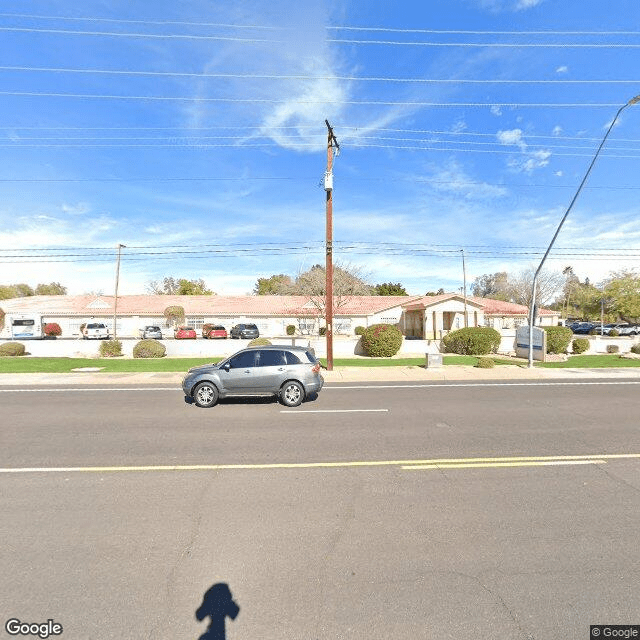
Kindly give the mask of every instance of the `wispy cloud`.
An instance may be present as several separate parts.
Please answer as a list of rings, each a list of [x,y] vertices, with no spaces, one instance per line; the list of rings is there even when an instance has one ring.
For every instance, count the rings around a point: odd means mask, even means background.
[[[528,151],[528,146],[524,139],[523,133],[521,129],[498,131],[496,135],[499,143],[506,146],[515,146],[519,148],[524,157],[513,158],[508,161],[508,165],[513,171],[520,172],[531,173],[536,169],[543,168],[549,164],[549,159],[552,155],[550,151],[541,149],[533,151]]]

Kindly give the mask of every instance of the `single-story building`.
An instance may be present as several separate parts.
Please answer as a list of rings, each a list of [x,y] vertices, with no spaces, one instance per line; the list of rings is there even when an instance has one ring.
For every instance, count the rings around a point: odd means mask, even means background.
[[[168,306],[181,306],[185,313],[185,324],[194,327],[199,334],[204,323],[222,324],[228,330],[238,323],[255,323],[262,335],[271,336],[284,335],[288,325],[295,325],[297,335],[317,335],[324,322],[324,305],[322,299],[305,296],[224,296],[124,295],[117,298],[117,333],[119,337],[137,337],[139,329],[146,325],[160,325],[171,337],[172,329],[163,315]],[[395,324],[405,335],[418,338],[437,339],[449,331],[465,326],[465,315],[469,326],[490,326],[500,329],[511,329],[527,322],[527,307],[484,298],[466,297],[452,293],[436,296],[351,296],[334,298],[334,335],[353,335],[357,326],[365,327],[379,323]],[[93,321],[102,322],[113,329],[114,296],[81,295],[77,296],[34,296],[0,300],[0,308],[6,315],[0,338],[11,338],[11,318],[37,316],[43,323],[54,322],[60,325],[63,337],[79,337],[81,325]],[[558,325],[558,312],[541,309],[537,324]]]

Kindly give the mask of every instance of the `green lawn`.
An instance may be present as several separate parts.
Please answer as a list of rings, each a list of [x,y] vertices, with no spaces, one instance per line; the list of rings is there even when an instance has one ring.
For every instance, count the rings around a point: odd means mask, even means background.
[[[617,354],[601,355],[580,355],[570,356],[566,362],[558,362],[536,363],[536,366],[546,368],[612,368],[635,367],[640,366],[640,360],[622,358]]]
[[[105,372],[117,373],[134,372],[184,372],[192,367],[217,361],[217,358],[164,358],[156,359],[106,358],[27,357],[0,357],[0,373],[70,373],[74,368],[100,367]],[[425,357],[412,358],[334,358],[334,367],[395,367],[418,366],[425,367]],[[477,358],[473,356],[444,355],[443,360],[444,365],[459,365],[474,366],[477,362]],[[494,358],[496,364],[519,365],[517,361]],[[321,363],[326,367],[326,358],[320,358]]]

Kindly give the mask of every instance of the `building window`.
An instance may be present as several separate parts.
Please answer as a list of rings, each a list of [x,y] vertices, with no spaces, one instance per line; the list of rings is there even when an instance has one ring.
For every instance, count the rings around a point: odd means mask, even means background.
[[[204,324],[204,317],[197,317],[191,316],[193,317],[186,317],[186,325],[193,327],[197,331],[201,330]]]

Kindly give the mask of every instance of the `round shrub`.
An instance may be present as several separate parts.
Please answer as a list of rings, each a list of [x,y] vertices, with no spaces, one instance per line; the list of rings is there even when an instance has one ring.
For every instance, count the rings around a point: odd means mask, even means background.
[[[163,358],[166,354],[166,349],[165,345],[158,341],[153,339],[143,339],[136,344],[133,349],[133,358]]]
[[[635,344],[631,346],[630,351],[635,354],[640,354],[640,344]]]
[[[101,357],[116,357],[122,355],[122,344],[120,340],[105,340],[107,341],[102,341],[99,348],[99,352]]]
[[[292,336],[295,334],[296,330],[296,326],[292,324],[286,326],[286,333],[288,336]]]
[[[62,332],[61,328],[58,323],[47,323],[44,327],[44,334],[47,336],[61,336]]]
[[[270,340],[266,338],[259,337],[254,339],[249,342],[247,346],[263,346],[270,345],[272,344]]]
[[[620,335],[619,331],[615,329],[611,329],[610,333],[609,331],[609,336],[612,337],[617,337]]]
[[[25,345],[21,343],[17,342],[8,342],[0,345],[0,356],[23,356],[26,352]]]
[[[357,326],[354,331],[354,334],[358,336],[359,336],[363,335],[365,331],[365,327],[361,326]]]
[[[606,349],[607,353],[612,354],[618,353],[619,351],[619,346],[617,345],[607,345]]]
[[[547,342],[546,352],[552,354],[557,354],[566,353],[569,345],[573,336],[572,328],[566,327],[551,326],[543,328],[546,334]]]
[[[391,357],[399,351],[402,345],[403,337],[402,333],[397,327],[387,324],[376,324],[367,328],[362,335],[361,340],[362,347],[367,355],[371,357]]]
[[[588,339],[584,338],[575,338],[572,343],[572,352],[575,354],[579,354],[583,353],[589,349],[590,343]]]
[[[479,357],[476,366],[478,368],[492,368],[496,365],[493,359],[485,357]]]
[[[445,336],[442,341],[445,351],[462,355],[486,355],[490,353],[496,353],[500,345],[501,339],[501,335],[497,330],[487,327],[473,327],[452,331]]]

